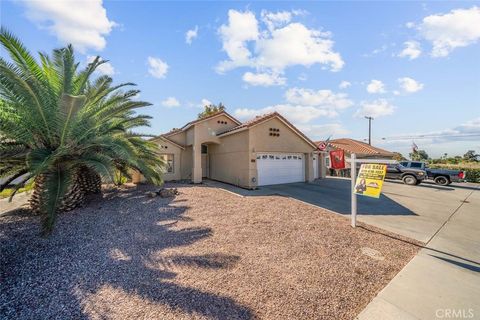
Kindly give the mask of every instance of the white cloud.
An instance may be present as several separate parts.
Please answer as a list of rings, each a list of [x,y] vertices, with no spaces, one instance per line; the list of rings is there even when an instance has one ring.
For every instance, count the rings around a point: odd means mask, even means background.
[[[422,90],[424,86],[425,85],[419,82],[414,79],[408,77],[404,77],[398,79],[399,84],[403,91],[409,93],[413,93]]]
[[[428,16],[424,18],[418,28],[419,32],[427,41],[431,42],[433,46],[431,54],[434,57],[444,57],[449,55],[455,48],[464,47],[474,44],[480,40],[480,8],[475,6],[469,9],[455,9],[446,14],[437,14]]]
[[[171,108],[180,106],[180,102],[174,97],[168,97],[168,98],[162,101],[161,104],[166,107]]]
[[[261,14],[261,18],[262,20],[270,31],[274,30],[276,28],[283,26],[291,21],[292,17],[292,13],[289,11],[271,12],[264,10],[262,10]]]
[[[245,119],[252,118],[259,115],[276,111],[280,113],[292,122],[296,123],[305,124],[315,119],[322,117],[326,117],[331,118],[337,116],[339,111],[349,107],[353,105],[353,101],[350,100],[346,94],[340,93],[335,93],[329,90],[321,90],[315,91],[310,89],[298,88],[291,88],[285,92],[285,98],[287,103],[274,105],[259,109],[240,108],[235,110],[235,114],[238,118]]]
[[[480,117],[474,119],[460,125],[453,129],[456,132],[466,134],[480,134]],[[475,139],[478,139],[478,135],[477,138]]]
[[[387,100],[383,99],[378,99],[376,100],[367,102],[366,100],[360,104],[361,108],[356,111],[355,116],[357,117],[370,116],[376,118],[392,114],[396,107],[390,104]]]
[[[350,133],[350,131],[344,128],[341,124],[337,123],[330,123],[332,124],[312,125],[299,124],[295,126],[304,133],[310,138],[314,140],[322,139],[326,139],[330,136],[341,136],[346,135]]]
[[[103,7],[102,0],[78,1],[51,1],[29,0],[22,2],[27,9],[26,16],[40,28],[48,30],[51,33],[63,44],[67,44],[71,43],[80,52],[85,53],[88,49],[103,50],[106,45],[106,37],[116,25],[116,23],[108,19],[106,9]]]
[[[281,104],[277,105],[271,106],[260,109],[254,109],[242,108],[236,109],[234,113],[237,118],[242,119],[248,119],[253,118],[256,116],[262,115],[276,111],[289,120],[289,121],[297,123],[307,123],[311,121],[320,117],[333,117],[337,115],[335,111],[308,106],[295,105],[285,104]]]
[[[277,85],[285,85],[286,83],[286,78],[279,75],[280,74],[272,73],[257,73],[247,72],[242,77],[243,81],[253,86],[265,86],[265,87]]]
[[[267,29],[261,29],[255,15],[251,11],[241,12],[234,10],[228,10],[228,23],[221,26],[218,31],[223,44],[223,48],[229,59],[221,62],[217,65],[216,70],[221,73],[240,67],[248,67],[256,69],[257,73],[283,74],[285,68],[296,65],[309,66],[316,64],[321,64],[332,71],[338,71],[343,67],[344,63],[339,53],[334,51],[330,33],[308,28],[303,24],[291,21],[292,17],[302,13],[295,11],[274,13],[263,11],[261,15],[262,21],[267,25]]]
[[[195,28],[187,31],[185,35],[185,40],[187,44],[191,44],[194,38],[195,39],[198,35],[198,26],[195,26]]]
[[[148,63],[149,67],[148,71],[153,77],[161,79],[161,78],[165,78],[169,67],[167,63],[163,61],[159,58],[152,57],[148,57]]]
[[[213,104],[210,100],[203,98],[200,103],[200,107],[203,108],[205,106],[211,105]]]
[[[218,31],[221,37],[223,44],[223,49],[227,54],[230,60],[221,62],[217,67],[217,71],[222,72],[241,66],[246,66],[251,64],[250,59],[251,53],[247,47],[246,41],[256,40],[259,37],[258,22],[255,16],[252,12],[241,12],[234,10],[229,10],[228,14],[229,18],[228,25],[222,25]]]
[[[96,72],[97,72],[103,75],[113,76],[115,74],[115,70],[113,66],[108,62],[105,62],[96,68]],[[94,61],[96,57],[94,56],[87,56],[87,63],[90,63]]]
[[[366,90],[370,93],[384,93],[386,92],[384,83],[382,81],[373,79],[367,86]]]
[[[290,88],[285,94],[286,101],[292,104],[307,106],[313,106],[326,109],[337,110],[341,110],[349,107],[353,105],[353,101],[350,100],[346,94],[342,93],[335,93],[330,90],[321,90],[315,91],[310,89],[298,88]]]
[[[413,22],[408,22],[404,25],[408,28],[411,29],[415,27],[415,23]]]
[[[341,89],[345,89],[351,86],[351,83],[348,81],[343,81],[339,84],[339,88]]]
[[[407,41],[403,43],[405,47],[398,55],[400,57],[408,57],[410,61],[411,60],[418,58],[421,54],[422,53],[420,45],[420,43],[416,41]]]

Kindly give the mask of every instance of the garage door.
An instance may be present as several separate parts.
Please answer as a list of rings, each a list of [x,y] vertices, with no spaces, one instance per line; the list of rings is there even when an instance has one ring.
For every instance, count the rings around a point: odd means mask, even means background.
[[[305,181],[304,154],[272,153],[265,153],[263,154],[258,154],[257,158],[258,186],[267,185],[300,182]]]

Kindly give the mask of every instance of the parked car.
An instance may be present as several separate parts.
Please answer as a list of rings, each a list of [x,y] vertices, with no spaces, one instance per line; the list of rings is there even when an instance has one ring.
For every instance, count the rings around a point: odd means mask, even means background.
[[[427,163],[419,161],[403,161],[399,163],[408,168],[412,168],[424,170],[427,174],[427,179],[433,180],[436,184],[441,185],[448,185],[453,182],[463,182],[465,178],[465,172],[457,170],[435,169],[429,168]]]
[[[386,178],[391,179],[402,180],[405,184],[410,185],[417,185],[421,183],[425,179],[427,175],[425,171],[420,169],[408,168],[400,164],[388,164],[386,172]]]

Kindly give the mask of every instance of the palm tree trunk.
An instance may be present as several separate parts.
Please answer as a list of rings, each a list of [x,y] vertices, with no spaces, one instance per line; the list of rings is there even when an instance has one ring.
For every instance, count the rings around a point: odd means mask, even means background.
[[[79,169],[78,179],[78,183],[82,189],[83,190],[88,194],[91,193],[100,193],[101,191],[101,183],[102,183],[100,175],[86,166],[84,166]]]
[[[58,209],[59,212],[69,211],[81,206],[85,203],[85,198],[88,193],[99,193],[101,190],[101,180],[100,176],[86,167],[84,168],[77,169],[73,179],[73,182],[63,199],[62,203]],[[41,214],[41,206],[44,200],[45,175],[39,175],[35,180],[33,193],[30,200],[30,206],[33,212],[37,214]]]

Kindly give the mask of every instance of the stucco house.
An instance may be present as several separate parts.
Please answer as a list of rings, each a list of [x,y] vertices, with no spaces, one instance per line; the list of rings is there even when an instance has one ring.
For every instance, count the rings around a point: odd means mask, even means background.
[[[324,161],[319,161],[319,156],[316,144],[277,112],[257,117],[249,121],[242,123],[226,112],[224,111],[206,117],[189,122],[180,129],[175,129],[152,139],[159,144],[162,153],[161,157],[166,161],[167,167],[164,177],[164,181],[189,179],[194,183],[201,183],[204,178],[216,180],[251,189],[264,185],[287,183],[305,181],[312,181],[323,174],[322,165]],[[137,174],[133,182],[139,182],[140,178]]]

